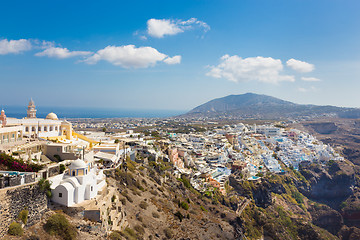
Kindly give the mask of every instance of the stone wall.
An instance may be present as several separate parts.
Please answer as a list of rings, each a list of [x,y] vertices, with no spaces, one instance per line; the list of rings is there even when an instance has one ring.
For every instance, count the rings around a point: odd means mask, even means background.
[[[45,193],[41,192],[37,184],[22,186],[6,189],[0,189],[0,238],[2,238],[7,232],[10,224],[17,219],[19,212],[23,210],[27,207],[29,212],[27,227],[33,225],[39,221],[43,215],[47,210],[47,198]]]
[[[25,184],[35,182],[35,173],[27,173],[23,175],[0,176],[0,189],[3,188],[8,187],[12,187],[20,185],[21,183],[22,178],[24,178],[23,184],[24,182]]]
[[[14,176],[13,174],[13,176],[9,176],[9,185],[10,187],[15,186],[17,186],[21,184],[21,178],[23,178],[19,175]]]
[[[25,184],[33,182],[35,182],[35,174],[26,174],[25,177]]]

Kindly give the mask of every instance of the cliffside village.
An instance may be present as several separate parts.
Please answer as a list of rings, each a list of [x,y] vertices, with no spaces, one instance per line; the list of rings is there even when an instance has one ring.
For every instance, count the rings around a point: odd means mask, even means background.
[[[184,174],[189,178],[192,186],[202,192],[215,188],[225,195],[228,177],[236,171],[244,180],[256,181],[269,171],[279,175],[285,173],[283,166],[299,169],[300,163],[309,164],[313,162],[324,163],[331,160],[336,161],[345,160],[333,148],[319,141],[313,136],[304,132],[282,126],[237,124],[220,126],[200,130],[192,129],[187,133],[177,133],[157,127],[169,120],[144,120],[134,121],[128,120],[126,125],[122,124],[111,124],[115,128],[124,130],[120,132],[95,131],[92,127],[109,127],[109,124],[74,121],[59,120],[55,113],[49,113],[45,119],[37,118],[35,105],[32,99],[29,104],[26,118],[21,119],[7,118],[3,109],[0,116],[0,152],[10,155],[15,159],[22,159],[25,163],[41,164],[46,167],[38,171],[0,171],[0,188],[7,188],[31,184],[45,178],[51,183],[52,203],[67,207],[84,207],[84,217],[101,222],[104,229],[111,230],[122,229],[124,216],[118,201],[111,202],[112,190],[108,191],[104,171],[116,168],[130,160],[142,164],[148,164],[152,161],[162,161],[172,163],[171,173],[179,177]],[[76,132],[73,129],[73,124],[84,129],[89,129]],[[147,127],[146,131],[134,131],[134,127]],[[107,224],[110,217],[112,224]]]

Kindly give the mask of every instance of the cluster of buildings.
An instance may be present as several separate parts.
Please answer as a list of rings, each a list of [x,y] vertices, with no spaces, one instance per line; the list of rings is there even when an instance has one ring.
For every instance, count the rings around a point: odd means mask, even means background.
[[[170,144],[168,154],[170,160],[180,173],[190,175],[192,186],[201,191],[205,191],[211,188],[217,188],[224,193],[227,179],[231,173],[236,171],[240,172],[244,179],[249,180],[256,180],[262,177],[268,171],[277,174],[284,174],[285,172],[282,166],[292,167],[296,170],[298,170],[300,163],[325,163],[330,160],[340,161],[345,160],[331,146],[324,144],[313,136],[307,133],[294,129],[287,129],[270,125],[247,125],[241,123],[230,126],[227,125],[221,128],[215,128],[209,131],[186,134],[177,134],[173,133],[169,134]]]
[[[157,120],[156,119],[144,118],[118,118],[102,119],[80,118],[78,119],[72,119],[72,123],[74,128],[77,129],[101,129],[105,128],[109,131],[116,130],[124,130],[133,129],[139,127],[154,127]]]
[[[73,206],[87,200],[95,198],[102,190],[106,184],[103,169],[108,168],[115,167],[120,163],[123,150],[119,143],[115,143],[113,139],[105,139],[101,145],[101,139],[90,138],[73,130],[72,123],[65,120],[60,120],[55,113],[49,113],[45,119],[36,117],[36,108],[33,100],[31,99],[28,106],[27,113],[27,117],[21,119],[11,118],[7,117],[4,110],[1,111],[0,120],[0,152],[10,155],[15,159],[21,159],[27,164],[38,164],[45,167],[38,172],[1,171],[0,188],[25,184],[37,181],[42,178],[47,178],[51,183],[52,201],[65,206]],[[61,165],[65,166],[65,170],[61,169]]]
[[[114,209],[109,212],[109,191],[104,191],[106,184],[104,170],[118,167],[126,158],[145,164],[151,161],[170,161],[175,169],[173,173],[179,177],[184,174],[190,178],[190,182],[195,189],[204,192],[215,189],[225,194],[229,176],[235,172],[242,176],[242,179],[251,181],[259,179],[267,172],[278,174],[286,173],[282,166],[293,167],[296,171],[302,162],[310,162],[324,163],[329,160],[342,161],[342,157],[329,146],[319,141],[312,135],[295,129],[288,129],[271,125],[251,125],[241,124],[220,126],[213,122],[208,122],[207,128],[202,128],[185,121],[178,123],[174,121],[162,119],[132,119],[107,121],[102,119],[79,119],[71,122],[59,119],[55,113],[49,113],[44,119],[36,117],[36,108],[34,102],[30,100],[27,112],[27,117],[20,119],[8,118],[2,109],[0,116],[0,151],[31,163],[43,164],[46,168],[36,173],[26,173],[1,171],[1,175],[8,175],[7,183],[0,180],[0,188],[8,187],[11,182],[17,185],[30,183],[45,177],[51,182],[52,202],[69,207],[76,206],[92,199],[103,199],[101,204],[93,204],[88,212],[90,218],[101,220],[105,207],[107,219],[111,214],[113,221],[122,221],[120,205],[113,204]],[[106,131],[90,131],[90,128],[97,128],[124,129],[124,131],[110,134]],[[137,126],[147,130],[142,133],[133,131]],[[83,131],[74,132],[74,125]],[[171,129],[181,129],[181,131],[171,131]],[[62,171],[60,165],[67,166]]]

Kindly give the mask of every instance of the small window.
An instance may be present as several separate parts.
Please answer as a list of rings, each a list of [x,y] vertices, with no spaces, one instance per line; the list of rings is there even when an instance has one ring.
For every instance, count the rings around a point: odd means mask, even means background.
[[[93,191],[93,186],[91,186],[91,191]]]
[[[41,131],[41,127],[38,127],[38,131],[40,132]]]
[[[59,197],[62,198],[62,193],[59,193]]]
[[[72,174],[72,176],[75,176],[75,171],[73,171]]]
[[[53,127],[51,125],[50,130],[51,131],[53,131]]]
[[[34,126],[33,128],[32,126],[32,131],[35,132],[36,131]]]
[[[47,131],[47,127],[44,127],[44,131]]]
[[[57,125],[55,128],[55,131],[59,130],[58,129]]]
[[[26,127],[25,130],[27,133],[29,131],[29,127]]]

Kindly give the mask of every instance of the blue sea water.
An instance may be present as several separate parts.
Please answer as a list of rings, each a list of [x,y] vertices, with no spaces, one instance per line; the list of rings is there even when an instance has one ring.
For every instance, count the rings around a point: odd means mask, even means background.
[[[37,111],[37,118],[45,118],[49,112],[53,112],[57,114],[58,118],[163,118],[175,116],[185,113],[187,111],[175,110],[140,110],[122,109],[100,108],[92,108],[70,107],[40,107],[36,107]],[[21,106],[1,106],[5,111],[6,117],[21,118],[26,117],[26,113],[27,107]]]

